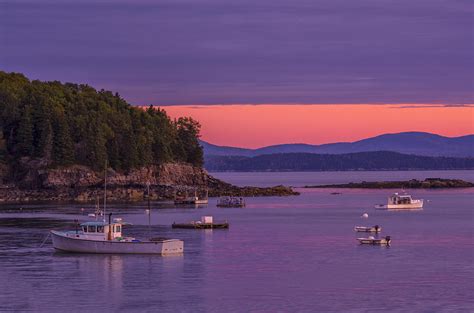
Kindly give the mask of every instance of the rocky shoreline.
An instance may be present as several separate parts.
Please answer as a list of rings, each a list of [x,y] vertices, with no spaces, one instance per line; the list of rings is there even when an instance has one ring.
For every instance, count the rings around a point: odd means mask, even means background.
[[[474,183],[473,183],[458,179],[427,178],[423,181],[414,179],[407,181],[388,181],[372,182],[368,182],[341,184],[326,185],[304,186],[304,188],[352,188],[375,189],[424,189],[447,188],[470,188],[474,187]]]
[[[107,176],[107,195],[108,201],[142,201],[146,199],[148,186],[150,191],[150,199],[159,201],[172,200],[179,196],[197,193],[201,195],[207,193],[211,197],[231,195],[248,197],[267,196],[287,196],[300,194],[289,187],[279,186],[265,188],[257,187],[239,187],[222,181],[211,176],[203,169],[186,164],[169,163],[158,166],[154,166],[133,170],[128,173],[119,173],[108,169]],[[40,165],[30,164],[25,174],[14,182],[9,181],[4,175],[0,187],[0,202],[70,201],[87,202],[92,202],[104,197],[104,174],[95,172],[85,166],[75,165],[62,168],[46,169]]]

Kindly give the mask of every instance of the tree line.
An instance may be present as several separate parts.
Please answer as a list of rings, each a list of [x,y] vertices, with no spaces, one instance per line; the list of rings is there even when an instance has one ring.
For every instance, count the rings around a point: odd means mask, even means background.
[[[401,154],[396,152],[382,151],[376,151],[374,152],[363,152],[343,154],[328,154],[294,153],[269,154],[252,157],[238,156],[219,156],[211,155],[205,156],[205,166],[207,170],[212,171],[341,171],[364,170],[455,170],[474,169],[474,158],[435,157]]]
[[[19,165],[19,160],[38,159],[53,167],[77,164],[85,165],[97,170],[103,169],[106,162],[115,170],[124,171],[145,166],[167,162],[184,162],[199,166],[203,165],[203,152],[198,140],[200,131],[200,124],[191,118],[185,117],[173,120],[161,109],[151,106],[147,109],[137,108],[130,105],[116,93],[103,90],[99,91],[87,85],[70,83],[31,81],[22,74],[0,72],[0,161],[13,166]]]

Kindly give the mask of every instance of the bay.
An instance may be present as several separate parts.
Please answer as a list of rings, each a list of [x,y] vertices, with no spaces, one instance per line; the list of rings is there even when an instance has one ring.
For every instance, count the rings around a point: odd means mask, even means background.
[[[160,236],[184,239],[186,252],[181,256],[166,257],[137,255],[86,255],[55,252],[49,241],[40,247],[49,230],[73,228],[73,219],[88,220],[87,213],[93,212],[92,205],[60,203],[28,204],[4,204],[0,206],[0,311],[61,312],[370,312],[474,312],[474,294],[473,217],[474,199],[472,189],[440,190],[410,190],[413,197],[426,199],[426,207],[420,211],[380,211],[373,208],[374,204],[385,202],[388,195],[395,190],[326,189],[300,189],[301,196],[247,198],[247,208],[216,208],[216,199],[211,199],[207,207],[177,207],[168,203],[152,203],[151,227],[147,226],[146,203],[112,203],[108,210],[132,223],[125,231],[137,237]],[[297,185],[362,180],[393,175],[386,172],[354,173],[326,174],[304,173],[247,173],[247,178],[232,179],[236,173],[222,173],[229,182],[247,185]],[[376,225],[383,226],[382,235],[391,235],[394,241],[390,247],[360,246],[355,239],[360,235],[353,231],[354,225]],[[171,228],[171,223],[198,219],[203,215],[213,215],[215,219],[230,221],[230,230],[180,230]],[[421,173],[437,177],[461,178],[472,181],[472,173]],[[407,172],[397,177],[417,178],[418,172]],[[369,213],[369,219],[360,218],[363,213]]]

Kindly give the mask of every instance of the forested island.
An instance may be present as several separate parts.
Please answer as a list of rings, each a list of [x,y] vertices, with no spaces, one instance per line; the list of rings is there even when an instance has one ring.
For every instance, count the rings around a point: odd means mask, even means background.
[[[360,171],[409,170],[467,170],[474,169],[474,158],[443,157],[421,156],[405,154],[389,151],[372,151],[368,152],[363,152],[340,154],[289,153],[267,154],[252,157],[240,156],[227,156],[205,155],[205,167],[210,171],[297,171]]]
[[[152,199],[168,199],[181,190],[209,188],[210,195],[225,194],[260,195],[280,195],[295,194],[290,188],[264,188],[242,189],[222,182],[208,175],[203,168],[203,150],[199,143],[200,124],[188,116],[172,120],[164,110],[151,106],[146,109],[133,107],[116,93],[95,89],[87,85],[67,83],[31,81],[22,74],[0,72],[0,198],[4,201],[45,200],[94,200],[101,191],[106,171],[110,185],[109,198],[119,200],[143,200],[144,186],[150,185]]]

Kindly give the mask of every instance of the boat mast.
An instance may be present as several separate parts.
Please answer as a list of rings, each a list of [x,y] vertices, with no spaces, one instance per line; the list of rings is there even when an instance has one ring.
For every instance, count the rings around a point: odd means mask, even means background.
[[[151,213],[150,196],[150,182],[148,181],[146,185],[147,185],[147,191],[148,209],[148,227],[149,237],[151,234]]]
[[[104,183],[104,196],[103,213],[103,217],[104,224],[106,221],[106,207],[107,189],[107,159],[105,162]]]

